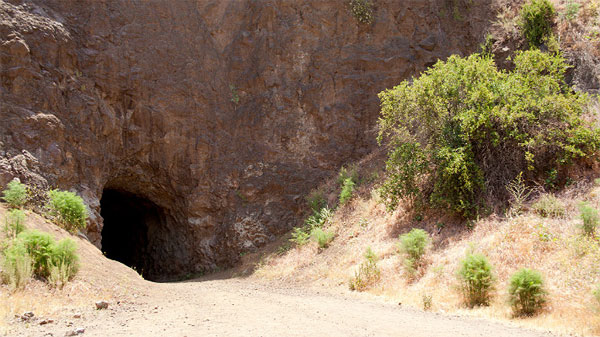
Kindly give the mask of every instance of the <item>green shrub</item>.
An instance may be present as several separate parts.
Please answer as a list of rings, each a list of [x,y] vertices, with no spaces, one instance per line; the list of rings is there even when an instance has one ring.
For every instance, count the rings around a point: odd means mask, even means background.
[[[538,272],[527,268],[523,268],[511,276],[509,287],[509,301],[513,309],[514,314],[519,316],[523,315],[530,316],[540,309],[541,309],[546,300],[546,292],[544,289],[543,280],[541,274]]]
[[[7,188],[3,191],[3,195],[2,199],[7,202],[10,206],[14,208],[18,208],[24,205],[26,201],[27,197],[27,185],[20,183],[19,179],[15,179],[7,184]]]
[[[342,189],[340,193],[339,200],[340,205],[343,205],[347,203],[352,197],[352,196],[354,189],[355,184],[351,178],[346,178],[344,181]]]
[[[79,270],[79,258],[76,252],[77,248],[76,243],[72,240],[68,238],[65,238],[56,243],[57,244],[53,247],[51,260],[52,266],[58,267],[62,270],[61,273],[67,277],[66,280],[70,280]]]
[[[49,275],[50,267],[52,263],[52,257],[55,244],[54,239],[49,234],[33,230],[21,232],[13,242],[13,246],[22,246],[31,258],[33,263],[33,273],[38,276],[45,278]],[[22,248],[14,248],[20,250]]]
[[[583,232],[587,235],[593,236],[600,221],[600,216],[597,209],[590,206],[586,203],[581,203],[579,206],[580,212],[580,216],[583,222],[582,226]]]
[[[413,276],[430,241],[428,233],[421,229],[414,228],[408,233],[404,234],[399,237],[400,242],[399,247],[400,252],[406,255],[404,262],[405,267],[410,276]]]
[[[312,191],[306,198],[308,205],[313,212],[313,213],[318,211],[327,206],[327,203],[324,196],[322,191]]]
[[[552,33],[552,29],[556,15],[556,12],[552,3],[548,0],[532,0],[523,6],[520,12],[520,27],[524,36],[528,41],[531,47],[536,47],[542,44],[544,37],[548,36]]]
[[[60,289],[62,289],[66,283],[72,279],[79,270],[79,258],[76,252],[76,245],[71,239],[63,239],[57,243],[53,250],[51,262],[49,270],[48,281],[50,284]]]
[[[469,254],[460,263],[461,267],[458,273],[458,276],[461,283],[461,288],[466,304],[471,307],[479,305],[489,305],[490,299],[490,293],[493,289],[495,279],[492,271],[492,267],[485,256],[480,254]]]
[[[349,4],[352,15],[361,23],[366,24],[370,24],[373,20],[373,11],[372,4],[370,0],[349,0]]]
[[[393,209],[405,198],[419,200],[432,206],[451,210],[469,219],[488,209],[485,201],[495,197],[505,202],[509,197],[505,187],[520,172],[524,172],[524,183],[540,179],[553,169],[560,173],[564,167],[595,153],[600,144],[600,132],[594,125],[583,118],[590,101],[587,94],[575,92],[565,84],[564,75],[569,66],[560,55],[551,55],[535,49],[517,53],[514,58],[515,68],[511,71],[499,70],[492,59],[475,54],[465,58],[454,55],[426,70],[422,76],[380,93],[381,105],[378,140],[381,145],[385,141],[390,148],[386,165],[387,177],[380,190],[381,198],[389,209]]]
[[[16,237],[20,233],[25,230],[25,213],[21,210],[17,209],[9,210],[6,216],[4,230],[5,236],[12,239]]]
[[[297,227],[295,228],[294,228],[292,233],[292,237],[289,241],[294,243],[298,246],[302,246],[309,242],[310,238],[310,232],[307,232],[304,227]]]
[[[39,277],[48,278],[53,267],[61,265],[68,272],[69,278],[73,276],[77,273],[79,266],[78,261],[79,259],[76,253],[76,244],[70,239],[64,239],[56,243],[54,239],[48,234],[34,230],[30,230],[20,233],[13,241],[9,249],[13,249],[18,252],[25,252],[32,260],[33,273]]]
[[[324,230],[320,228],[316,228],[312,230],[311,235],[315,240],[318,244],[319,248],[323,249],[327,248],[334,238],[334,233],[330,231],[324,231]]]
[[[48,192],[49,201],[47,206],[51,213],[58,218],[59,223],[62,227],[70,232],[74,232],[77,230],[85,228],[86,225],[87,213],[86,207],[83,202],[82,198],[73,193],[68,191],[53,190]]]
[[[2,269],[1,274],[3,283],[9,284],[12,288],[17,289],[23,288],[31,279],[33,275],[33,263],[31,258],[25,249],[23,245],[10,245],[4,252],[4,256],[2,259]]]
[[[290,241],[294,243],[298,246],[302,246],[309,242],[313,231],[318,228],[320,228],[326,224],[332,216],[332,212],[328,207],[324,207],[319,210],[315,212],[305,220],[304,226],[294,228]]]
[[[564,204],[560,200],[554,196],[550,194],[545,194],[536,201],[532,206],[533,210],[538,214],[543,217],[559,218],[564,217],[566,213],[566,209]]]
[[[348,167],[342,166],[340,169],[337,180],[338,184],[342,187],[347,179],[351,179],[354,183],[358,182],[359,178],[358,171],[355,165],[351,165]]]
[[[355,272],[355,276],[350,280],[349,285],[350,290],[362,291],[366,289],[371,286],[378,281],[379,281],[381,272],[377,264],[378,259],[377,255],[376,255],[369,246],[364,256],[365,260],[359,267],[359,269]]]

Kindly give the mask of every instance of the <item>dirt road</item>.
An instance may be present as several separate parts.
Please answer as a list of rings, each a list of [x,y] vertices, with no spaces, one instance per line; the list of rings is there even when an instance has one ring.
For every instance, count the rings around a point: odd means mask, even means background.
[[[478,319],[451,316],[417,311],[402,307],[397,304],[375,302],[368,300],[279,285],[275,286],[242,279],[162,284],[147,283],[146,295],[138,297],[135,303],[112,303],[107,310],[90,310],[82,313],[82,318],[58,319],[53,323],[41,326],[36,324],[22,325],[14,334],[28,336],[62,336],[79,327],[86,329],[82,336],[412,336],[416,337],[427,336],[499,336],[547,336],[551,335]]]

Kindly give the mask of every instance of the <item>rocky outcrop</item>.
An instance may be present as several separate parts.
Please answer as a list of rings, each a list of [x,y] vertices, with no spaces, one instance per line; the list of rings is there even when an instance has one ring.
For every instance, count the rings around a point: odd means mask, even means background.
[[[375,146],[373,130],[378,113],[378,93],[453,53],[465,54],[476,49],[488,23],[490,12],[487,1],[420,1],[376,0],[372,25],[359,24],[350,13],[346,0],[265,0],[131,1],[97,0],[71,1],[54,0],[0,1],[0,187],[14,176],[44,187],[55,186],[79,192],[89,206],[92,214],[87,237],[100,246],[103,221],[100,215],[100,199],[105,189],[118,190],[144,197],[161,208],[165,216],[153,265],[148,267],[148,273],[155,276],[193,272],[235,262],[240,252],[262,245],[298,223],[306,192],[337,170],[341,164],[364,156]]]

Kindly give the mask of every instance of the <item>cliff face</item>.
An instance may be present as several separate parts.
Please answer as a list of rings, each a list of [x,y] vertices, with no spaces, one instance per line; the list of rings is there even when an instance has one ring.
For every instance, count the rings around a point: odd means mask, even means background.
[[[367,154],[375,146],[373,129],[379,112],[376,93],[422,71],[438,59],[474,51],[482,37],[491,14],[487,1],[413,0],[376,0],[374,24],[359,24],[351,14],[346,0],[288,0],[108,1],[100,0],[66,1],[56,0],[0,1],[0,188],[15,176],[34,184],[74,190],[83,196],[93,214],[87,235],[95,245],[101,246],[103,223],[99,206],[104,190],[117,191],[143,198],[160,210],[156,226],[148,228],[145,254],[152,256],[143,262],[147,275],[156,278],[231,264],[243,250],[259,246],[297,224],[306,193],[321,180],[337,171],[341,164]]]

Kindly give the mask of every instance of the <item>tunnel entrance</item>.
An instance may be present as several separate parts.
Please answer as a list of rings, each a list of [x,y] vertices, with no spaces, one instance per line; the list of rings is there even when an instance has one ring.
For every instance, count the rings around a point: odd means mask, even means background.
[[[104,189],[100,203],[101,209],[100,213],[104,220],[104,224],[101,234],[101,240],[102,250],[108,258],[118,261],[134,269],[147,279],[154,280],[162,277],[156,267],[157,263],[165,262],[159,256],[155,256],[160,250],[155,247],[157,241],[153,236],[161,233],[166,224],[166,219],[164,210],[150,200],[128,192],[114,189]]]

